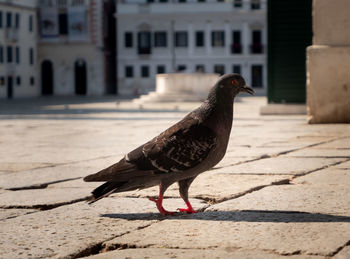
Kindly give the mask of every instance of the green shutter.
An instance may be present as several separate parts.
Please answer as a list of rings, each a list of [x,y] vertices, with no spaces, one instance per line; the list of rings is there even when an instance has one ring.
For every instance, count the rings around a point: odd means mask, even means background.
[[[305,103],[306,97],[306,47],[312,44],[312,0],[269,0],[268,3],[268,102],[271,103]]]

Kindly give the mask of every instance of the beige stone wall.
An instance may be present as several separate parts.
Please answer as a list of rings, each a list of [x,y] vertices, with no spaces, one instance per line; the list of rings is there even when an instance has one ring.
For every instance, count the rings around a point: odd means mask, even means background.
[[[350,26],[350,0],[313,0],[313,45],[307,49],[307,103],[308,119],[309,123],[338,123],[345,122],[350,123]]]

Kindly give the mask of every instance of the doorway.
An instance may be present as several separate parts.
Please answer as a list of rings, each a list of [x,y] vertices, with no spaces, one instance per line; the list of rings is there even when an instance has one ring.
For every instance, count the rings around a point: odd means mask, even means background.
[[[42,95],[52,95],[53,93],[53,66],[51,61],[47,60],[46,60],[42,62],[41,69],[41,87]]]
[[[86,95],[87,91],[87,79],[86,62],[82,59],[80,59],[75,62],[75,94],[80,95]]]
[[[8,76],[7,81],[7,97],[8,99],[12,99],[13,95],[13,78],[12,76]]]

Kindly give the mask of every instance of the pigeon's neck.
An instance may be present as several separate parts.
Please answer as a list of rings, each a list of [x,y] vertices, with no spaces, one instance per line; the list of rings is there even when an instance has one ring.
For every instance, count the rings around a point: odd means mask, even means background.
[[[227,96],[214,95],[210,94],[207,99],[203,104],[201,108],[204,115],[204,123],[208,125],[214,131],[219,134],[225,134],[225,135],[229,134],[231,129],[233,117],[233,100],[231,96]]]

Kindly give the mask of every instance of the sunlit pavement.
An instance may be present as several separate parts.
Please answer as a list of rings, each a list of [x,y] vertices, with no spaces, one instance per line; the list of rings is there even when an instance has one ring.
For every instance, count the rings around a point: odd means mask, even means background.
[[[81,178],[119,161],[123,155],[152,138],[195,108],[200,103],[177,103],[139,104],[111,97],[91,98],[44,98],[0,102],[0,258],[60,257],[75,258],[93,255],[98,258],[199,258],[278,258],[288,256],[292,258],[350,258],[350,124],[331,124],[307,125],[305,115],[275,116],[259,116],[259,108],[267,103],[264,97],[242,97],[235,102],[234,122],[229,145],[225,158],[213,169],[200,175],[193,183],[190,189],[191,203],[200,213],[190,215],[160,216],[154,204],[146,197],[158,194],[156,187],[146,190],[117,194],[89,206],[85,201],[97,183],[84,183]],[[165,208],[175,210],[184,205],[174,184],[166,193]]]

